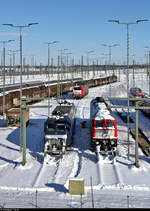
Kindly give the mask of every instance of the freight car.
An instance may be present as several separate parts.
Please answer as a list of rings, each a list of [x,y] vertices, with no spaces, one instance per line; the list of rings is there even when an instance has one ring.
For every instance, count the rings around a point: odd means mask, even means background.
[[[23,83],[22,87],[23,89],[23,96],[27,96],[30,98],[32,98],[36,96],[39,97],[47,97],[48,95],[48,88],[46,87],[50,86],[51,90],[50,94],[52,95],[50,96],[56,96],[57,92],[57,85],[58,81],[56,80],[52,81],[35,81],[31,82]],[[8,86],[6,85],[5,89],[6,93],[5,98],[6,96],[6,105],[5,107],[6,111],[11,108],[20,106],[20,86],[18,82],[17,84]],[[94,79],[86,80],[84,82],[89,85],[88,86],[89,88],[92,87],[99,86],[110,83],[113,83],[117,81],[117,76],[113,75],[112,76],[102,77]],[[79,86],[83,84],[83,80],[82,78],[73,78],[75,79],[62,80],[61,83],[65,84],[65,88],[63,85],[62,88],[62,92],[66,92],[67,88],[69,92],[70,91],[70,87],[75,85],[78,84]],[[3,89],[1,85],[0,87],[0,115],[2,115],[3,107]],[[30,100],[26,103],[33,103],[34,101],[35,100]]]
[[[84,97],[84,96],[88,94],[88,85],[82,85],[78,86],[79,85],[73,87],[73,97],[76,98],[80,98],[80,99]]]
[[[50,118],[48,118],[44,124],[44,135],[45,151],[45,155],[48,154],[52,155],[53,154],[64,154],[67,149],[71,147],[72,143],[73,134],[74,122],[76,110],[75,105],[72,103],[70,103],[65,101],[59,105],[53,110],[52,115]]]
[[[95,150],[98,145],[100,148],[100,152],[104,152],[107,153],[112,152],[116,152],[118,139],[117,134],[117,120],[115,119],[113,114],[111,110],[109,109],[108,108],[107,104],[103,98],[101,97],[97,97],[91,101],[90,106],[90,110],[91,130],[91,143]]]
[[[11,126],[14,127],[12,126],[19,127],[20,125],[20,108],[12,108],[8,110],[7,109],[6,116],[6,120],[7,126]],[[27,108],[26,111],[26,124],[30,123],[29,122],[29,108]]]

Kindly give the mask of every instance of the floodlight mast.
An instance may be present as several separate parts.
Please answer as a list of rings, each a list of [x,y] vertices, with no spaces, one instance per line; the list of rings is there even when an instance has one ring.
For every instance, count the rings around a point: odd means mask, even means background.
[[[46,42],[44,43],[48,45],[48,79],[50,82],[50,73],[49,69],[50,63],[50,45],[52,44],[59,43],[59,41],[55,41],[51,42]],[[50,117],[50,100],[49,98],[48,101],[48,117]],[[48,97],[50,98],[50,89],[48,85]]]
[[[13,71],[15,72],[15,56],[16,52],[19,52],[21,50],[10,50],[8,51],[12,52],[13,58],[13,69],[14,67]],[[15,75],[13,73],[13,84],[15,84]]]
[[[5,100],[5,44],[16,40],[8,40],[6,41],[0,41],[0,43],[3,43],[3,107],[2,105],[3,113],[3,119],[4,121],[6,116],[5,113],[5,103],[6,105]]]
[[[89,68],[90,70],[89,65],[90,67],[89,60],[89,55],[90,53],[94,53],[94,50],[90,50],[86,52],[87,56],[87,71],[85,73],[85,77],[88,78],[89,76]],[[86,73],[87,73],[87,74],[86,75]]]
[[[109,44],[101,44],[102,46],[110,48],[109,49],[109,65],[111,65],[111,48],[114,47],[119,46],[119,44],[107,45]]]
[[[26,146],[22,146],[25,145],[24,143],[23,145],[23,136],[22,138],[23,132],[22,133],[23,129],[22,127],[23,123],[22,121],[23,121],[21,106],[22,106],[22,73],[23,69],[22,56],[22,28],[29,27],[33,25],[37,25],[38,23],[36,22],[34,23],[29,23],[26,25],[21,25],[7,24],[3,24],[1,25],[8,26],[16,28],[19,28],[20,34],[20,151],[22,151],[22,147],[23,147],[23,164],[24,166],[26,162],[25,157],[26,150]]]
[[[148,46],[143,47],[148,49],[148,54],[147,67],[147,74],[149,77],[149,97],[150,95],[150,72],[149,68],[150,62],[150,47]]]
[[[148,19],[141,19],[137,20],[134,22],[120,22],[119,20],[111,19],[113,20],[108,20],[108,22],[112,22],[120,24],[122,24],[126,25],[127,29],[127,71],[126,75],[127,81],[127,97],[129,98],[129,25],[134,24],[139,24],[137,23],[148,21]],[[129,159],[130,148],[129,137],[129,125],[130,127],[129,122],[129,108],[128,111],[127,119],[128,131],[128,161]],[[129,106],[129,100],[128,101],[128,108]]]

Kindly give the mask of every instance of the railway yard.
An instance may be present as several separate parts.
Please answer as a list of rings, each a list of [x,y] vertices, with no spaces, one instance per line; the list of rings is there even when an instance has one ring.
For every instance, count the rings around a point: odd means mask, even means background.
[[[0,206],[3,207],[68,207],[81,207],[81,200],[80,196],[71,196],[68,192],[69,184],[69,179],[84,179],[85,189],[85,193],[82,197],[82,207],[92,207],[92,199],[91,194],[93,190],[93,199],[94,207],[150,207],[149,199],[150,183],[149,177],[150,173],[149,143],[150,137],[150,121],[149,117],[144,115],[142,111],[139,111],[139,131],[140,129],[138,154],[139,168],[135,167],[135,113],[134,109],[130,110],[130,132],[129,138],[130,142],[129,153],[128,155],[127,126],[127,122],[121,117],[127,115],[127,110],[115,109],[113,111],[117,124],[118,139],[117,156],[103,156],[99,153],[95,153],[91,145],[90,126],[90,101],[97,96],[101,96],[107,100],[111,91],[111,97],[126,97],[126,75],[122,73],[119,80],[115,83],[89,88],[89,93],[80,99],[74,99],[71,92],[62,95],[68,102],[73,102],[76,108],[75,119],[75,123],[73,133],[73,142],[72,147],[63,154],[63,156],[55,155],[44,157],[44,122],[46,121],[48,112],[46,108],[30,108],[30,118],[29,123],[26,129],[26,145],[27,149],[26,154],[27,163],[22,167],[22,153],[20,152],[19,133],[19,127],[0,127],[1,134],[2,134],[0,146]],[[148,81],[145,69],[140,69],[136,75],[135,82],[135,86],[140,87],[143,91],[148,93]],[[50,113],[58,104],[54,96],[50,100],[51,107]],[[143,142],[141,142],[141,133],[145,135],[143,139],[147,141],[147,145],[143,147]],[[46,105],[47,101],[37,102],[36,105]],[[130,85],[132,88],[132,74],[130,74]],[[143,76],[139,80],[139,75]],[[121,101],[119,105],[124,105]],[[57,197],[60,201],[55,201]],[[111,101],[112,105],[116,102]],[[85,123],[84,127],[81,123]],[[5,200],[9,197],[9,201]]]

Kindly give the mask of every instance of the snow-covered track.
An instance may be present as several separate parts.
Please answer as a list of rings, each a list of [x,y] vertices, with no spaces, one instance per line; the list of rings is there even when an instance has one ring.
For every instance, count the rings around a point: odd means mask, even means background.
[[[100,150],[99,152],[99,147],[97,147],[97,153],[98,161],[97,166],[98,164],[99,174],[100,180],[102,185],[106,186],[111,185],[116,185],[120,183],[120,181],[117,168],[116,163],[116,157],[112,156],[110,159],[110,156],[105,156],[101,155]]]
[[[138,140],[139,146],[140,146],[142,150],[145,155],[150,156],[150,143],[148,139],[141,129],[139,127],[138,132]],[[135,140],[136,138],[136,131],[134,129],[130,129],[130,132],[134,138]]]
[[[37,187],[48,184],[49,182],[53,181],[58,170],[60,159],[57,160],[53,159],[51,160],[49,160],[49,162],[44,161],[39,170],[32,184],[32,187]]]
[[[117,171],[115,164],[111,163],[105,163],[101,164],[100,162],[99,166],[100,164],[101,174],[101,181],[102,185],[106,185],[104,186],[111,185],[116,185],[120,183],[119,177]]]
[[[143,152],[146,156],[150,156],[150,140],[149,142],[150,136],[149,129],[150,125],[150,121],[148,121],[148,117],[144,117],[146,116],[142,113],[144,112],[139,111],[139,115],[138,132],[138,139],[139,145]],[[135,121],[135,111],[133,108],[133,112],[130,108],[130,117],[129,121],[130,133],[134,139],[136,139],[135,128],[136,124],[135,126],[136,119]],[[126,113],[124,109],[117,109],[116,107],[116,111],[117,113],[124,122],[127,123],[127,111]],[[121,102],[118,101],[118,102],[121,106]]]

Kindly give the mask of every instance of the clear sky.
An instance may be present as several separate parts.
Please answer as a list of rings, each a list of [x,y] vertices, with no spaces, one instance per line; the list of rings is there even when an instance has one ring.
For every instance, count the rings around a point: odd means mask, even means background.
[[[110,45],[117,44],[121,45],[112,48],[112,61],[117,63],[126,62],[126,25],[108,22],[109,19],[117,19],[121,22],[134,22],[138,19],[148,19],[149,21],[129,26],[130,40],[130,55],[134,55],[135,60],[145,62],[146,60],[144,56],[147,50],[143,46],[150,46],[150,0],[0,0],[0,41],[11,39],[15,39],[15,42],[6,44],[6,50],[15,50],[19,49],[19,29],[1,25],[4,23],[11,23],[15,25],[25,25],[33,22],[37,22],[40,24],[23,29],[23,54],[26,58],[26,62],[31,62],[31,57],[35,56],[37,64],[41,63],[43,64],[47,64],[47,45],[43,42],[51,42],[55,40],[60,41],[60,42],[51,46],[51,51],[50,55],[56,60],[58,55],[60,55],[60,49],[66,48],[70,50],[66,51],[73,53],[69,56],[74,56],[75,62],[78,62],[82,55],[84,56],[84,62],[86,63],[87,52],[92,50],[95,52],[89,54],[91,61],[98,58],[103,64],[107,56],[102,54],[108,54],[108,47],[104,47],[100,44],[105,44]],[[19,63],[19,52],[16,55],[16,59]],[[2,50],[2,44],[0,44],[0,50]]]

